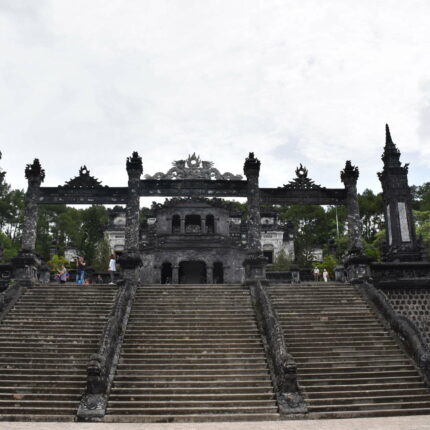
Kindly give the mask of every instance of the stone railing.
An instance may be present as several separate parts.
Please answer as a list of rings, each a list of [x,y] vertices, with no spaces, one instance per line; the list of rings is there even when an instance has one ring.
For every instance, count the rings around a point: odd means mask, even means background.
[[[416,325],[408,318],[397,314],[383,293],[376,288],[372,283],[366,282],[359,284],[360,290],[367,301],[373,305],[384,319],[387,324],[396,334],[409,354],[413,357],[416,363],[419,367],[428,385],[430,385],[430,352],[426,345],[425,341]]]
[[[0,295],[0,323],[3,319],[13,307],[25,291],[27,287],[19,285],[20,284],[13,281],[11,281],[9,287],[4,291]]]
[[[430,262],[383,262],[381,263],[372,263],[370,267],[374,284],[379,287],[401,287],[405,288],[426,287],[430,286]]]
[[[135,293],[137,287],[137,283],[126,280],[119,283],[117,292],[114,304],[100,339],[98,352],[91,355],[87,369],[87,384],[86,389],[81,399],[77,414],[79,420],[84,421],[96,421],[104,417],[106,411],[107,403],[113,379],[119,359],[122,343]]]
[[[249,285],[251,297],[257,313],[257,321],[265,337],[267,345],[266,350],[270,359],[272,378],[274,382],[275,390],[281,414],[303,414],[307,412],[307,408],[298,386],[297,379],[297,369],[296,364],[293,358],[287,351],[284,335],[276,314],[269,297],[259,280],[247,284]]]

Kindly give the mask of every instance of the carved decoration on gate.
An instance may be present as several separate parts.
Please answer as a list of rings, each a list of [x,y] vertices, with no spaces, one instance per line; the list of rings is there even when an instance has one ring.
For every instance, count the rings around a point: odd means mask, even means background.
[[[308,177],[308,170],[301,163],[300,166],[296,168],[295,172],[297,177],[295,178],[287,184],[285,184],[282,188],[286,189],[297,190],[321,190],[326,188],[321,186],[314,183],[315,182]],[[277,187],[280,188],[282,187]]]
[[[242,176],[233,174],[228,172],[221,174],[219,170],[213,167],[214,162],[201,160],[201,158],[194,153],[185,160],[179,160],[172,162],[173,166],[167,173],[159,172],[153,175],[145,175],[145,179],[154,179],[158,180],[163,179],[179,180],[184,179],[196,179],[219,180],[241,180]]]
[[[90,172],[84,164],[79,171],[79,175],[65,183],[65,185],[59,187],[61,188],[78,189],[82,189],[107,188],[107,186],[102,186],[100,181],[94,177],[90,175]]]

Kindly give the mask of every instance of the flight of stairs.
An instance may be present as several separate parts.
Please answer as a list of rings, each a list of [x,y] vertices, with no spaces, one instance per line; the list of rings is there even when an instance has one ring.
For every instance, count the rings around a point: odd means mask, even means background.
[[[346,284],[311,283],[296,285],[276,285],[269,287],[270,296],[283,328],[288,350],[296,360],[298,369],[298,380],[309,407],[309,418],[324,418],[430,414],[430,390],[425,386],[421,377],[411,361],[385,329],[354,286]]]
[[[57,285],[52,284],[27,290],[0,325],[0,420],[19,421],[29,420],[38,421],[74,421],[82,392],[86,385],[86,368],[90,355],[98,351],[98,342],[115,297],[116,287],[105,285],[78,286],[73,284]]]
[[[249,291],[237,285],[151,285],[138,288],[130,316],[119,363],[108,405],[105,421],[118,422],[161,422],[184,421],[248,420],[273,420],[279,417],[265,355],[250,299]]]

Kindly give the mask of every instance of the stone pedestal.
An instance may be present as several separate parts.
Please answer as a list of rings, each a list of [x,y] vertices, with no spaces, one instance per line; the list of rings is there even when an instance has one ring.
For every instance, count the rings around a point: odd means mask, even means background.
[[[139,253],[135,252],[125,252],[119,257],[118,261],[120,265],[121,271],[121,275],[123,279],[128,280],[135,282],[139,280],[139,269],[141,265],[141,258]]]
[[[363,254],[351,254],[345,258],[343,262],[347,275],[347,281],[353,284],[360,283],[367,281],[371,276],[370,264],[373,260],[372,258],[367,256]]]
[[[261,255],[249,255],[244,261],[243,265],[245,269],[245,282],[250,281],[254,281],[259,280],[267,283],[266,276],[266,272],[267,258]]]
[[[342,282],[342,283],[346,282],[345,269],[346,268],[342,265],[338,265],[340,266],[336,266],[334,270],[335,282]]]
[[[21,286],[31,286],[37,284],[39,281],[37,275],[39,266],[41,262],[40,260],[34,253],[21,251],[18,256],[13,258],[12,261],[14,275],[13,276],[16,281],[18,281]]]

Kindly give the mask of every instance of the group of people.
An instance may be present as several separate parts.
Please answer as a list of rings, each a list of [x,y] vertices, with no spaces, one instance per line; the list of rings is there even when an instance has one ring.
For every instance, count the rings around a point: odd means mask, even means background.
[[[76,285],[88,285],[92,283],[90,279],[85,280],[85,271],[86,263],[83,256],[78,256],[75,261],[76,267]],[[64,264],[61,264],[57,271],[56,278],[62,285],[69,279],[69,274]],[[114,281],[116,269],[116,260],[115,255],[111,254],[108,266],[108,271],[110,275],[110,285],[114,285]],[[98,275],[98,280],[100,280],[102,276]]]
[[[320,273],[320,269],[317,267],[315,267],[313,271],[314,279],[315,281],[319,281]],[[324,268],[322,275],[324,282],[328,282],[329,275],[328,271]]]

